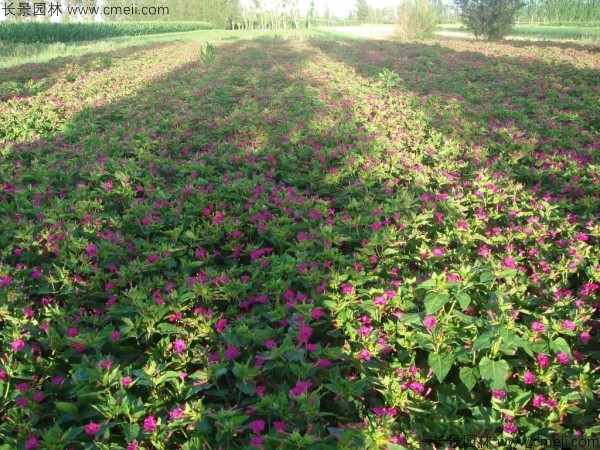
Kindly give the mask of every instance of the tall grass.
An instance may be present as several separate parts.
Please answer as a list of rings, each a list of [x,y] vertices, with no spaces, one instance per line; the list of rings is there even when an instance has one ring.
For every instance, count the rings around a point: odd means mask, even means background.
[[[212,24],[204,22],[143,22],[121,23],[79,23],[7,22],[0,22],[0,42],[12,44],[22,44],[71,42],[102,39],[120,36],[133,36],[214,29]]]

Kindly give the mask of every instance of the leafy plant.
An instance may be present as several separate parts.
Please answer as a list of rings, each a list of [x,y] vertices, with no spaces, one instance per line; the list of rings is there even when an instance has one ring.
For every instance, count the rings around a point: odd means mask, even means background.
[[[400,85],[403,81],[401,77],[397,73],[386,68],[385,68],[378,74],[379,80],[385,85],[386,89],[391,90]]]
[[[489,40],[493,40],[500,39],[509,34],[516,20],[517,14],[524,4],[523,0],[453,0],[459,15],[463,23],[467,29],[473,32],[476,38],[483,37]]]
[[[440,18],[439,10],[437,6],[432,4],[431,0],[404,0],[397,9],[395,35],[402,40],[407,40],[424,39],[433,37],[435,30]]]
[[[212,65],[214,61],[215,53],[214,46],[211,44],[207,42],[205,47],[201,49],[201,54],[200,59],[202,64],[206,66],[208,66]]]

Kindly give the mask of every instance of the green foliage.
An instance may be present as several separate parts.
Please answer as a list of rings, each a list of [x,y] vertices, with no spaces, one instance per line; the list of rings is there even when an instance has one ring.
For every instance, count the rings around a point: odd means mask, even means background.
[[[522,0],[454,0],[455,6],[464,25],[471,31],[472,31],[477,39],[481,37],[491,40],[501,39],[509,34],[516,20],[517,14],[524,4]]]
[[[386,68],[384,68],[378,75],[380,80],[388,90],[393,89],[400,85],[403,81],[401,77],[397,73]]]
[[[87,22],[73,23],[28,22],[24,23],[4,21],[0,23],[0,42],[9,43],[43,43],[70,42],[102,39],[119,36],[134,36],[213,29],[214,25],[204,22],[157,22],[107,23],[91,23]]]
[[[350,449],[417,448],[430,436],[487,435],[495,448],[510,448],[499,439],[534,430],[550,434],[597,436],[598,342],[595,327],[600,280],[598,207],[599,163],[595,84],[597,55],[582,48],[446,40],[437,44],[331,40],[212,42],[218,55],[209,68],[197,62],[205,42],[197,39],[8,69],[0,71],[0,117],[4,119],[0,146],[0,449],[242,449],[255,448]]]
[[[211,66],[214,61],[215,53],[214,46],[211,44],[207,42],[206,45],[201,51],[200,59],[202,64],[205,66]]]
[[[440,11],[439,7],[433,4],[431,0],[404,0],[397,9],[395,34],[399,39],[403,40],[424,39],[433,37],[438,22],[440,17]]]
[[[367,19],[368,18],[370,9],[367,0],[356,0],[356,4],[355,9],[356,18],[360,23],[364,23]]]

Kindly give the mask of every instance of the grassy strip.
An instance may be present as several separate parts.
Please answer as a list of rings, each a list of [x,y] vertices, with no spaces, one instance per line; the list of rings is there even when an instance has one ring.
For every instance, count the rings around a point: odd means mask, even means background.
[[[214,29],[214,25],[204,22],[158,22],[117,23],[98,23],[94,22],[76,23],[63,23],[29,22],[24,23],[6,22],[0,24],[0,40],[6,43],[19,44],[50,43],[83,41],[121,36],[136,36],[162,33],[181,32]]]
[[[532,38],[552,40],[573,40],[596,41],[600,40],[600,28],[587,27],[583,26],[540,26],[516,25],[509,37],[517,37]],[[467,31],[461,24],[443,24],[438,27],[444,31],[452,31],[462,32]]]
[[[30,63],[43,63],[59,57],[75,57],[95,53],[104,53],[131,47],[149,45],[160,43],[170,43],[200,41],[232,41],[240,39],[300,39],[311,36],[328,37],[334,34],[315,30],[279,30],[274,32],[257,30],[202,30],[189,32],[171,33],[137,36],[122,36],[93,41],[88,41],[64,43],[4,44],[0,43],[0,69]]]

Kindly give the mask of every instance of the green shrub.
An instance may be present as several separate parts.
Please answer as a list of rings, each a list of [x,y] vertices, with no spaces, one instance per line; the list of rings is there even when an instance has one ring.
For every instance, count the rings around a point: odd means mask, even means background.
[[[439,19],[439,10],[428,0],[405,0],[398,8],[396,31],[396,36],[403,40],[421,39],[432,37]]]
[[[523,4],[522,0],[455,0],[454,2],[463,23],[470,31],[472,31],[477,39],[483,37],[489,40],[494,40],[501,39],[509,34],[515,22],[518,11],[522,8]]]

